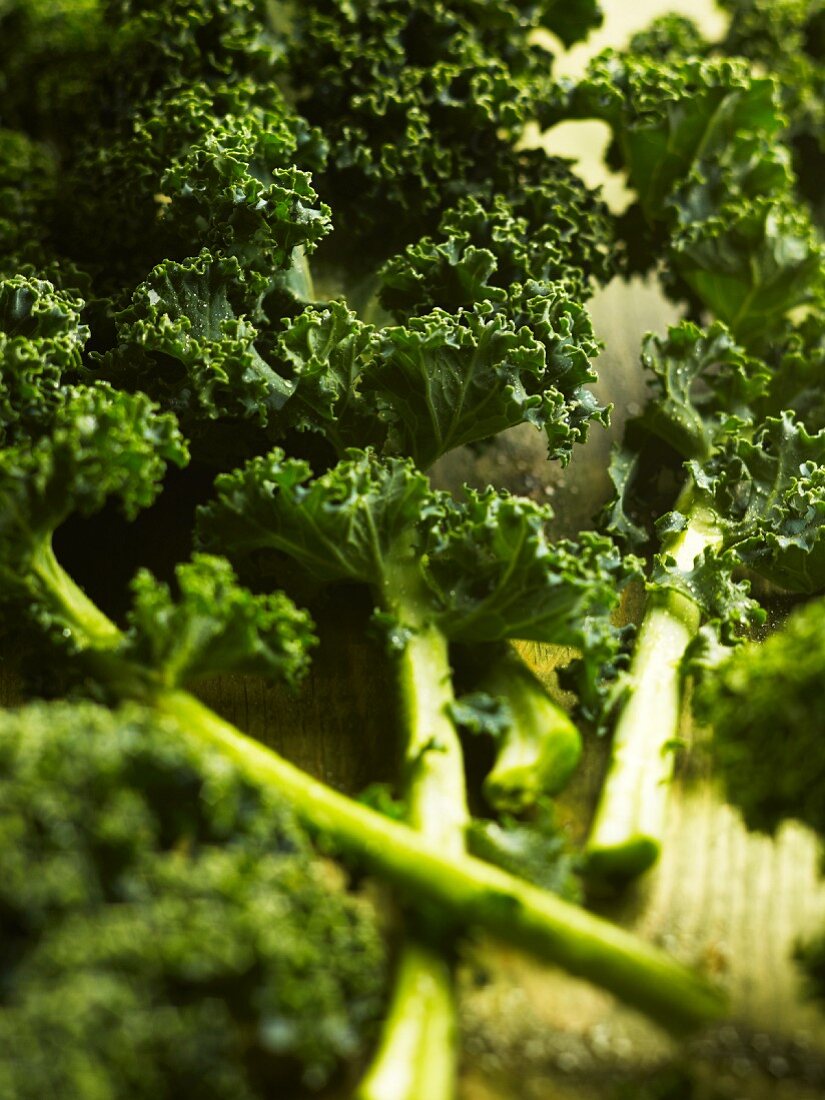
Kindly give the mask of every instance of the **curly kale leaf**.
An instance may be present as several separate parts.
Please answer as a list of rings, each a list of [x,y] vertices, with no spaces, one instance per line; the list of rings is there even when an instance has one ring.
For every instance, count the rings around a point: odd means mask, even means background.
[[[612,127],[620,163],[625,167],[658,254],[650,253],[648,264],[658,261],[663,247],[672,270],[668,277],[678,294],[686,290],[731,326],[738,337],[758,343],[795,307],[813,301],[822,288],[822,246],[808,214],[797,205],[787,154],[777,145],[786,124],[777,102],[775,82],[769,77],[754,77],[747,62],[741,59],[681,57],[665,61],[607,51],[594,62],[589,75],[572,93],[573,113],[602,118]]]
[[[581,623],[589,616],[605,615],[618,604],[620,587],[632,571],[609,539],[586,532],[578,543],[566,541],[550,542],[547,530],[552,511],[533,502],[489,489],[481,493],[467,491],[467,501],[447,507],[433,526],[426,558],[426,574],[440,608],[439,623],[452,640],[475,643],[514,638],[575,646],[581,642]]]
[[[188,453],[174,417],[160,412],[144,394],[130,395],[102,386],[68,389],[53,418],[48,433],[35,440],[25,439],[0,453],[0,556],[4,586],[26,585],[32,558],[49,546],[52,533],[72,512],[87,516],[99,510],[110,496],[117,498],[126,517],[131,518],[154,501],[168,463],[185,465]]]
[[[143,389],[179,416],[185,425],[222,418],[235,418],[265,425],[287,400],[292,388],[257,351],[258,331],[248,318],[255,313],[266,283],[260,278],[242,271],[236,259],[204,252],[181,263],[166,261],[156,267],[134,293],[130,305],[116,316],[118,345],[101,363],[101,376],[134,389]]]
[[[722,0],[722,6],[732,14],[729,27],[720,47],[723,51],[748,58],[776,77],[783,106],[788,119],[788,136],[794,155],[794,164],[803,194],[814,205],[817,218],[821,226],[825,212],[822,202],[821,178],[825,163],[825,8],[821,0]]]
[[[689,322],[683,322],[670,328],[666,339],[649,334],[643,343],[642,364],[653,376],[648,379],[651,390],[650,401],[641,418],[640,425],[663,440],[684,458],[708,456],[718,443],[739,430],[753,415],[752,408],[755,402],[767,389],[769,370],[763,363],[745,354],[724,324],[717,323],[704,330]]]
[[[328,167],[318,181],[322,193],[340,214],[338,246],[345,251],[357,240],[360,250],[384,255],[421,235],[459,195],[499,181],[505,192],[516,191],[517,170],[508,155],[531,119],[548,117],[551,105],[561,97],[550,76],[547,55],[533,45],[529,32],[545,23],[569,40],[596,18],[595,4],[499,3],[492,5],[476,0],[443,0],[425,7],[410,0],[394,0],[380,4],[327,1],[295,8],[288,30],[289,42],[282,62],[287,80],[296,90],[297,109],[323,132],[330,148]]]
[[[813,301],[823,286],[823,246],[808,214],[797,206],[792,196],[720,202],[718,213],[701,223],[695,223],[675,235],[672,246],[672,261],[685,281],[743,341],[759,340],[780,322],[790,310]]]
[[[224,559],[197,553],[190,562],[176,566],[176,597],[147,570],[141,570],[132,582],[133,605],[129,615],[129,628],[122,652],[128,658],[159,672],[164,683],[179,686],[204,676],[237,672],[272,676],[296,684],[308,669],[308,650],[314,643],[311,618],[281,592],[255,595],[239,585],[232,567]]]
[[[0,280],[0,442],[13,443],[19,436],[45,430],[61,399],[61,385],[65,378],[76,374],[81,364],[81,355],[90,334],[89,328],[80,319],[84,303],[73,295],[56,290],[49,281],[19,275]]]
[[[262,105],[257,102],[258,89],[243,82],[220,87],[175,85],[142,103],[109,133],[92,133],[75,155],[66,182],[61,242],[75,256],[106,267],[105,276],[132,285],[147,269],[167,257],[177,261],[207,248],[233,256],[247,269],[258,271],[271,280],[289,268],[298,245],[309,251],[330,230],[329,211],[318,199],[307,174],[294,165],[301,127],[275,89]]]
[[[585,531],[577,542],[549,540],[547,529],[552,511],[535,503],[489,489],[483,493],[468,491],[466,501],[448,506],[433,517],[424,569],[431,590],[436,621],[450,640],[475,645],[509,639],[529,640],[573,648],[581,654],[566,671],[566,681],[576,690],[582,710],[592,719],[602,711],[607,681],[616,675],[622,663],[626,634],[612,625],[610,617],[618,605],[623,588],[639,573],[640,563],[632,557],[622,557],[610,539]]]
[[[381,330],[379,358],[365,382],[393,410],[394,448],[413,457],[419,466],[428,467],[436,458],[465,443],[488,437],[514,424],[530,421],[540,426],[553,415],[553,396],[542,392],[544,350],[526,329],[517,330],[504,316],[480,310],[458,317],[439,310],[423,318],[411,318],[406,325]]]
[[[588,315],[562,285],[531,284],[511,287],[505,301],[451,314],[441,309],[374,332],[341,303],[309,307],[287,323],[277,339],[279,370],[292,390],[279,422],[322,432],[341,455],[348,446],[375,445],[388,454],[410,455],[424,469],[455,447],[485,439],[517,424],[530,423],[546,432],[552,454],[566,461],[574,443],[584,438],[589,422],[607,415],[585,386],[595,378],[590,363],[598,348]]]
[[[178,3],[158,5],[67,3],[63,0],[39,0],[35,5],[10,4],[2,44],[26,61],[11,69],[13,87],[37,101],[50,83],[38,70],[38,46],[49,43],[49,64],[39,66],[58,77],[63,55],[72,55],[81,41],[92,56],[82,79],[56,90],[47,136],[63,160],[54,222],[57,245],[94,270],[105,294],[133,284],[162,258],[181,259],[206,247],[221,248],[268,273],[289,266],[291,252],[298,243],[310,249],[329,229],[328,210],[319,203],[302,168],[314,168],[323,158],[323,140],[287,107],[275,81],[276,36],[266,28],[258,3],[205,0],[197,5]],[[71,125],[60,126],[65,99],[73,103]]]
[[[586,707],[597,709],[602,675],[615,661],[623,640],[608,618],[620,599],[620,590],[637,571],[635,559],[623,559],[609,539],[586,533],[578,543],[551,543],[546,532],[550,512],[528,501],[493,492],[469,493],[466,501],[457,503],[430,489],[427,480],[410,461],[378,458],[370,452],[353,451],[331,471],[310,481],[310,468],[276,451],[216,480],[217,499],[199,511],[198,532],[202,544],[233,559],[257,556],[259,567],[272,570],[265,557],[273,552],[291,559],[306,578],[322,584],[353,580],[371,587],[382,606],[400,604],[420,621],[431,621],[452,641],[474,644],[519,638],[575,647],[584,655],[576,678]],[[396,592],[398,570],[403,570],[405,589]]]
[[[606,282],[613,270],[612,228],[607,210],[559,160],[547,159],[546,178],[540,186],[527,185],[515,197],[495,196],[490,204],[469,196],[442,216],[437,235],[423,239],[386,263],[382,271],[381,302],[400,318],[412,312],[424,314],[436,306],[451,311],[483,301],[505,302],[508,288],[515,283],[569,281],[583,298],[588,292],[590,280]]]
[[[731,142],[741,131],[778,136],[784,123],[775,103],[775,84],[768,78],[754,77],[745,61],[725,59],[707,60],[691,57],[660,64],[649,57],[638,57],[609,50],[596,58],[583,82],[573,91],[572,110],[581,116],[602,118],[612,127],[629,180],[649,221],[663,218],[670,194],[687,176],[695,163]]]
[[[691,461],[689,468],[700,497],[713,509],[724,536],[724,542],[748,568],[790,591],[808,593],[819,591],[825,584],[825,430],[811,436],[789,411],[776,418],[768,418],[751,439],[732,440],[703,466]]]
[[[216,478],[216,500],[199,510],[197,531],[204,547],[235,559],[273,551],[292,558],[309,578],[323,584],[346,581],[380,585],[388,559],[403,547],[406,552],[429,508],[438,505],[425,476],[408,461],[397,459],[380,460],[371,452],[352,451],[330,471],[314,479],[307,463],[286,458],[280,449],[252,460],[239,471]]]
[[[309,306],[294,318],[286,321],[276,345],[280,371],[292,388],[289,401],[282,413],[281,422],[300,429],[321,432],[341,455],[351,446],[381,445],[386,434],[386,427],[370,394],[363,392],[362,379],[370,370],[376,354],[377,340],[373,328],[362,321],[342,302],[333,301],[323,306]]]
[[[138,102],[160,86],[206,83],[213,84],[229,79],[250,79],[263,85],[274,81],[276,63],[283,47],[276,29],[268,24],[259,0],[173,0],[160,6],[143,0],[104,0],[103,9],[113,54],[118,64],[116,79],[132,101]],[[144,51],[150,42],[153,48],[148,57]]]
[[[547,432],[552,454],[566,460],[574,442],[584,437],[588,420],[604,417],[604,411],[583,386],[594,379],[589,360],[597,348],[587,313],[570,300],[562,287],[531,285],[511,288],[512,299],[501,307],[481,306],[454,316],[437,309],[425,317],[411,317],[404,326],[386,328],[378,334],[378,360],[361,384],[365,390],[374,389],[376,401],[389,408],[391,448],[410,454],[424,467],[459,445],[482,440],[519,423],[529,423]]]
[[[618,544],[634,550],[641,550],[649,540],[649,533],[635,515],[635,487],[640,461],[639,451],[625,445],[616,445],[612,451],[608,471],[613,490],[612,497],[605,506],[599,518],[599,527],[616,540]]]
[[[674,591],[686,596],[701,609],[703,615],[725,646],[735,644],[754,624],[764,620],[764,613],[759,605],[750,595],[750,582],[735,579],[735,573],[741,566],[741,559],[734,550],[715,547],[705,550],[695,558],[691,566],[679,565],[667,549],[656,556],[653,570],[647,586],[649,591]],[[680,529],[684,517],[676,513],[663,517],[658,526],[663,535]]]
[[[655,19],[642,30],[632,35],[628,45],[628,52],[635,57],[644,56],[663,63],[676,57],[703,56],[707,53],[709,45],[696,23],[687,16],[676,13],[669,13]]]
[[[741,810],[749,826],[773,832],[786,817],[799,819],[825,836],[825,767],[820,726],[822,679],[825,668],[825,610],[818,600],[791,614],[785,626],[762,643],[744,645],[701,681],[695,696],[695,706],[700,719],[715,729],[711,749],[730,798]]]
[[[767,351],[766,358],[770,372],[767,391],[757,405],[760,416],[777,415],[785,409],[792,409],[796,417],[812,432],[820,431],[825,425],[825,315],[821,305],[816,309],[811,311],[801,320],[787,323]]]
[[[457,698],[449,709],[450,717],[458,728],[474,735],[485,735],[497,742],[504,738],[508,730],[512,728],[514,717],[510,703],[502,696],[494,696],[484,691],[474,691]]]

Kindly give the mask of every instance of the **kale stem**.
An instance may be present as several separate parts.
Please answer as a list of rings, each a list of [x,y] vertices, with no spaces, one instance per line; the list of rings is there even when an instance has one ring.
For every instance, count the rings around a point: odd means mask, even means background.
[[[50,604],[65,623],[65,629],[78,633],[84,645],[89,644],[99,648],[109,648],[117,644],[121,637],[120,630],[89,598],[74,580],[58,563],[50,540],[40,544],[31,559],[30,571],[48,591]]]
[[[309,776],[268,748],[237,730],[185,691],[148,686],[149,677],[122,675],[117,666],[130,667],[112,652],[87,653],[116,691],[152,706],[158,714],[173,719],[182,732],[210,745],[235,764],[251,783],[277,791],[309,831],[332,842],[336,849],[396,888],[413,908],[436,907],[452,930],[479,927],[517,947],[607,989],[675,1033],[689,1031],[719,1018],[725,1011],[725,997],[701,977],[656,948],[604,920],[471,856],[446,854],[407,825],[394,822]],[[55,574],[44,579],[43,597],[65,611],[63,571],[55,561]],[[83,623],[77,622],[78,634],[82,636]]]
[[[513,646],[508,644],[495,649],[493,659],[482,662],[480,674],[474,681],[474,688],[506,701],[512,715],[512,723],[502,738],[493,767],[484,781],[484,793],[491,806],[500,811],[519,813],[535,804],[541,796],[558,793],[566,785],[580,758],[582,747],[579,731],[563,708],[553,700],[542,683]],[[478,659],[474,650],[470,659]]]
[[[409,824],[446,853],[463,854],[469,818],[461,743],[448,711],[454,697],[447,639],[428,619],[426,603],[419,592],[420,578],[414,562],[392,564],[385,579],[385,606],[411,633],[397,660]],[[358,1091],[358,1100],[450,1100],[456,1094],[458,1013],[451,970],[440,951],[412,933],[402,946],[389,1009],[377,1051]]]
[[[681,664],[687,647],[699,628],[702,616],[698,605],[677,591],[667,590],[650,592],[630,671],[631,685],[613,736],[609,766],[587,844],[587,871],[594,880],[627,879],[643,873],[656,862],[661,848],[681,714]],[[721,536],[710,511],[694,504],[687,509],[688,525],[665,547],[680,567],[688,569],[705,549],[719,543]]]
[[[417,599],[414,587],[418,580],[396,575],[399,569],[386,579],[388,591],[404,594],[391,600],[388,608],[411,633],[403,651],[398,657],[398,669],[409,822],[446,851],[461,853],[468,819],[462,747],[449,713],[454,696],[447,640],[441,631],[428,620]]]
[[[379,1048],[355,1095],[356,1100],[435,1100],[452,1097],[455,1092],[457,1054],[457,1018],[451,970],[445,959],[430,947],[411,939],[405,943],[396,971],[393,993]]]
[[[706,981],[659,950],[605,920],[471,856],[446,854],[406,824],[395,822],[327,787],[261,744],[244,735],[184,691],[160,691],[153,702],[160,713],[175,719],[184,731],[221,751],[254,783],[267,786],[280,793],[310,832],[332,841],[337,850],[393,886],[414,908],[437,906],[446,926],[456,930],[478,927],[523,950],[607,989],[675,1033],[688,1031],[718,1018],[724,1012],[725,998]]]

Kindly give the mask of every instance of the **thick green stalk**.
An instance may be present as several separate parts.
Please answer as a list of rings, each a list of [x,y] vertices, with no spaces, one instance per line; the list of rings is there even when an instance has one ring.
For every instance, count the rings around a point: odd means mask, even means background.
[[[643,873],[655,863],[661,849],[674,762],[674,747],[679,732],[681,708],[681,661],[701,622],[701,610],[692,600],[672,590],[650,593],[630,672],[630,688],[613,736],[610,763],[587,844],[587,871],[595,880],[626,879]],[[711,512],[694,505],[688,512],[688,524],[666,548],[681,568],[689,569],[698,555],[722,539]]]
[[[311,832],[332,839],[337,849],[396,888],[412,906],[438,907],[451,928],[479,927],[525,951],[605,988],[673,1032],[689,1031],[721,1017],[725,1010],[725,997],[702,978],[658,949],[608,922],[473,857],[446,855],[410,827],[393,821],[321,783],[224,721],[187,692],[158,688],[151,692],[135,690],[135,698],[176,721],[184,732],[213,747],[231,761],[253,782],[278,792]],[[120,675],[116,654],[88,654],[102,678],[125,685],[136,678]],[[64,586],[58,584],[52,592],[56,609],[69,613],[62,601]]]
[[[50,540],[41,544],[30,560],[30,570],[49,595],[52,603],[59,608],[66,621],[66,629],[72,630],[71,624],[78,623],[84,643],[100,648],[108,648],[117,644],[121,636],[119,629],[89,598],[57,561]]]
[[[420,584],[417,568],[398,567],[388,570],[384,605],[411,633],[397,660],[397,676],[399,688],[409,823],[446,851],[460,853],[463,849],[468,817],[462,747],[448,711],[454,699],[447,640],[441,631],[428,620],[426,604],[418,592]]]
[[[437,1100],[454,1095],[456,1082],[457,1042],[456,1011],[451,969],[447,961],[430,947],[410,939],[405,944],[398,962],[390,1005],[378,1051],[356,1093],[357,1100],[384,1100],[397,1097],[406,1100]]]
[[[557,794],[567,784],[580,759],[582,746],[580,733],[563,708],[551,698],[544,686],[512,646],[508,645],[496,650],[495,659],[485,663],[480,675],[474,681],[474,688],[506,701],[513,719],[499,746],[494,765],[484,782],[484,792],[488,802],[497,810],[518,813],[534,805],[541,796]]]
[[[389,567],[382,594],[385,608],[412,632],[397,660],[397,669],[409,824],[445,853],[462,854],[468,820],[463,755],[457,732],[448,713],[454,697],[447,639],[428,619],[426,603],[419,594],[420,578],[415,564],[403,563]],[[456,1085],[458,1021],[452,972],[440,951],[412,932],[402,946],[389,1009],[375,1057],[357,1091],[357,1100],[453,1100]]]
[[[337,849],[396,888],[405,901],[416,907],[435,906],[443,913],[445,925],[456,929],[480,927],[509,943],[605,988],[674,1032],[689,1031],[719,1017],[724,1012],[725,999],[704,980],[656,948],[591,913],[468,855],[447,855],[410,827],[393,821],[335,791],[301,771],[258,742],[243,735],[186,692],[160,692],[153,701],[158,711],[175,719],[190,735],[210,744],[232,760],[251,781],[277,790],[310,831],[333,840]]]

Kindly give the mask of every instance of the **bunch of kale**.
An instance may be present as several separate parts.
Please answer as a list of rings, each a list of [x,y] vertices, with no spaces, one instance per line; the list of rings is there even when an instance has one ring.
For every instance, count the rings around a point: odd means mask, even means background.
[[[557,837],[547,835],[545,799],[565,784],[581,752],[578,730],[509,644],[516,638],[572,648],[580,655],[566,671],[582,718],[599,724],[621,678],[625,633],[612,622],[624,588],[641,570],[615,539],[646,550],[653,497],[638,505],[650,470],[687,461],[684,489],[657,528],[662,539],[605,796],[588,849],[590,873],[628,875],[655,859],[678,699],[677,667],[704,614],[731,640],[755,610],[737,572],[745,566],[797,592],[821,588],[822,461],[816,366],[822,367],[822,246],[789,152],[810,143],[818,87],[815,54],[787,102],[798,121],[789,129],[774,81],[728,53],[770,51],[771,17],[754,5],[752,34],[712,45],[679,20],[657,25],[626,54],[604,54],[577,85],[555,80],[538,28],[571,45],[600,20],[594,2],[350,2],[3,0],[0,5],[0,594],[6,635],[26,625],[42,689],[91,695],[99,702],[21,709],[8,717],[9,777],[57,793],[79,767],[77,810],[54,810],[82,886],[71,903],[31,903],[19,876],[8,875],[18,912],[41,913],[47,937],[14,916],[20,946],[1,986],[26,1066],[64,996],[77,1002],[77,1032],[53,1040],[73,1064],[40,1058],[38,1088],[71,1072],[77,1096],[144,1095],[130,1066],[145,1062],[165,1088],[194,1092],[207,1066],[217,1094],[260,1096],[287,1069],[312,1089],[360,1052],[381,1009],[378,940],[364,908],[328,882],[292,814],[329,849],[396,886],[406,913],[383,1035],[360,1092],[364,1100],[440,1100],[454,1093],[456,1012],[450,958],[461,930],[478,924],[609,988],[676,1029],[718,1014],[717,994],[655,951],[539,887],[571,888]],[[299,681],[315,640],[313,622],[280,589],[323,610],[323,590],[366,589],[397,684],[395,739],[403,764],[393,821],[321,784],[229,726],[185,690],[205,676],[229,671]],[[656,268],[694,314],[720,318],[705,332],[689,321],[645,349],[656,392],[613,465],[618,494],[604,532],[553,541],[550,509],[493,489],[454,497],[432,486],[428,471],[447,453],[525,423],[545,433],[550,458],[563,462],[606,413],[589,390],[597,346],[585,303],[614,274]],[[138,571],[124,616],[91,600],[55,554],[54,532],[117,502],[128,520],[174,486],[192,555],[160,578]],[[521,145],[526,126],[584,117],[604,118],[638,201],[618,220],[560,159]],[[485,784],[485,819],[471,817],[460,733],[468,727],[495,733],[497,758]],[[37,801],[10,802],[11,848],[46,868],[54,853]],[[190,775],[179,818],[165,826],[166,771]],[[85,1037],[121,1005],[126,1026],[89,1047]],[[98,833],[125,845],[132,806],[138,826],[118,868]],[[209,786],[212,768],[234,785],[231,806]],[[194,926],[200,912],[217,942],[215,958]],[[90,973],[107,976],[98,1001],[82,983]],[[669,690],[663,715],[645,683]],[[300,992],[323,980],[315,1010]]]

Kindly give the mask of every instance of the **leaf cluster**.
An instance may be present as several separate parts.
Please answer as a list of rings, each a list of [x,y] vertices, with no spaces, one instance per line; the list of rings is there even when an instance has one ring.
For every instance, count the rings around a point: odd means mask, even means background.
[[[739,340],[761,341],[794,309],[817,300],[822,292],[822,245],[809,211],[798,202],[795,178],[787,149],[776,140],[785,134],[787,124],[778,100],[777,83],[769,76],[754,75],[750,61],[706,51],[681,21],[670,21],[636,44],[644,53],[607,51],[594,61],[588,74],[572,92],[571,109],[578,117],[597,117],[609,123],[614,136],[614,161],[625,170],[637,200],[625,218],[628,233],[647,243],[632,245],[634,266],[646,270],[664,259],[665,276],[674,292],[726,322]]]
[[[745,645],[720,665],[715,674],[703,680],[697,695],[697,712],[702,720],[714,725],[713,753],[732,801],[741,809],[749,826],[773,832],[787,816],[800,820],[825,835],[825,762],[818,720],[825,653],[825,611],[819,599],[792,613],[784,627],[761,643]]]
[[[301,830],[284,807],[240,777],[229,763],[182,740],[173,726],[134,706],[112,712],[93,705],[60,703],[7,712],[0,720],[2,855],[1,911],[3,1012],[0,1022],[0,1081],[3,1094],[23,1098],[64,1091],[81,1100],[103,1096],[170,1097],[197,1091],[206,1097],[262,1097],[301,1066],[305,1083],[318,1088],[342,1058],[350,1058],[381,1008],[384,950],[366,906],[342,891],[331,889]]]

